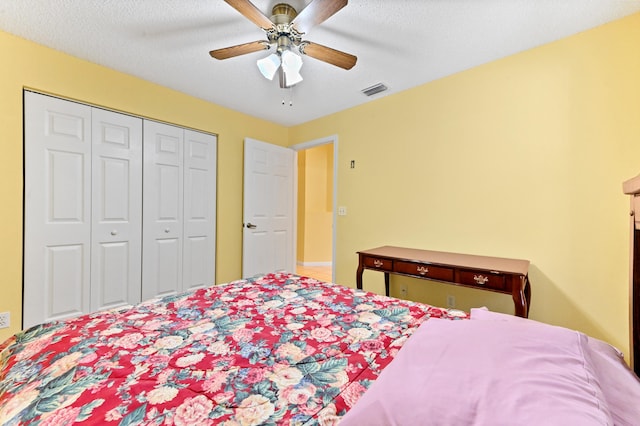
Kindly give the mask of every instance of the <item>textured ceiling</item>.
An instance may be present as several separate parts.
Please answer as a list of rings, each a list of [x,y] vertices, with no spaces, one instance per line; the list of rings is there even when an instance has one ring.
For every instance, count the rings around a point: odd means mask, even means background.
[[[265,33],[221,0],[0,0],[0,29],[92,62],[103,65],[226,107],[287,126],[295,125],[395,93],[475,66],[556,40],[640,11],[640,0],[354,0],[325,22],[309,31],[303,38],[356,55],[357,65],[349,72],[306,56],[301,72],[305,80],[290,90],[280,89],[276,80],[268,81],[259,74],[255,61],[270,54],[265,51],[220,61],[211,58],[208,53],[212,49],[263,39]],[[388,86],[390,90],[368,98],[360,90],[380,82]],[[268,17],[275,0],[253,0],[254,4]],[[311,0],[288,0],[300,12]],[[4,58],[4,67],[11,63],[9,58]]]

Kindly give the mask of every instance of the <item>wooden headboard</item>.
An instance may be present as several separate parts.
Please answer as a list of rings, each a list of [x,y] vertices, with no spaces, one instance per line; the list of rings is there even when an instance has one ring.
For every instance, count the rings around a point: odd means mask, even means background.
[[[631,196],[631,241],[630,250],[631,254],[630,267],[630,344],[631,350],[630,359],[631,365],[637,375],[640,376],[640,175],[623,183],[623,191]]]

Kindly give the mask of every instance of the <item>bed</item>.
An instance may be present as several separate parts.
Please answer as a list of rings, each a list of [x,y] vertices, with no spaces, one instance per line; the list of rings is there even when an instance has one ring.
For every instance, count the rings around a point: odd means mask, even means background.
[[[40,421],[39,425],[68,424],[77,421],[98,424],[165,424],[188,425],[221,424],[332,424],[349,409],[422,322],[429,318],[466,319],[466,314],[373,294],[290,274],[269,274],[143,303],[126,310],[97,313],[59,322],[53,322],[33,327],[5,342],[0,361],[0,424],[9,425]]]
[[[274,273],[146,302],[126,309],[96,313],[64,321],[45,323],[20,332],[0,345],[0,424],[66,425],[76,423],[110,425],[249,425],[272,424],[308,425],[519,424],[636,424],[640,416],[640,384],[615,348],[577,332],[476,308],[469,313],[401,300],[286,273]]]

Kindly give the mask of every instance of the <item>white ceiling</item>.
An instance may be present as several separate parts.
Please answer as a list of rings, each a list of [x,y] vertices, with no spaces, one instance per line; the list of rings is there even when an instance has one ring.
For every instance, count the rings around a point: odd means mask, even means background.
[[[211,58],[207,52],[213,49],[264,39],[264,32],[222,0],[0,0],[0,29],[92,62],[136,76],[231,109],[287,126],[295,125],[395,93],[503,57],[556,40],[640,11],[640,0],[354,0],[326,21],[308,32],[304,39],[357,55],[357,65],[349,72],[306,56],[301,73],[305,80],[290,90],[280,89],[277,80],[267,81],[260,74],[254,61],[271,53],[266,51],[220,61]],[[360,91],[377,83],[384,83],[390,90],[369,98]],[[276,0],[253,0],[254,4],[268,17]],[[301,11],[312,0],[287,0],[296,10]],[[10,58],[3,58],[4,67],[10,64]]]

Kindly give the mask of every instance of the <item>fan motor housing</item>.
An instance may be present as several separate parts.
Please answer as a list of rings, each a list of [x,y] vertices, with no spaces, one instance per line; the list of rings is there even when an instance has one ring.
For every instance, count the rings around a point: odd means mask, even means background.
[[[290,24],[297,15],[297,11],[293,7],[288,4],[284,3],[277,3],[272,9],[272,15],[271,19],[275,25]]]

